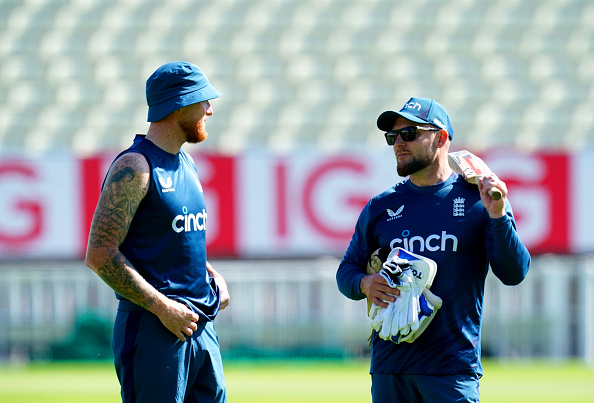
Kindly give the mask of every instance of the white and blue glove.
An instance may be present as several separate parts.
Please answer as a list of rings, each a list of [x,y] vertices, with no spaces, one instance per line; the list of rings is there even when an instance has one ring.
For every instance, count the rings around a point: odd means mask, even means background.
[[[399,334],[402,327],[407,326],[407,316],[411,309],[412,291],[414,293],[415,283],[407,260],[395,258],[384,262],[379,273],[386,281],[389,286],[394,289],[398,289],[396,301],[390,302],[387,308],[382,308],[374,304],[371,305],[370,316],[372,319],[372,328],[379,332],[381,338],[388,340],[394,335]]]
[[[386,309],[389,314],[384,315],[383,326],[379,332],[381,338],[388,340],[393,334],[397,334],[400,330],[402,314],[411,308],[409,307],[410,299],[411,291],[414,286],[414,281],[406,269],[409,265],[406,260],[385,262],[380,273],[386,280],[390,287],[399,290],[399,294],[396,298],[396,301],[390,303]]]
[[[379,272],[386,280],[390,287],[399,290],[399,294],[394,302],[390,302],[387,308],[382,308],[372,303],[367,313],[372,320],[372,328],[379,333],[380,338],[398,343],[403,342],[413,343],[424,331],[435,316],[436,312],[442,305],[442,300],[429,290],[437,271],[437,264],[432,260],[407,251],[401,248],[396,248],[391,251]],[[376,268],[379,255],[376,253]]]
[[[412,343],[423,333],[435,316],[438,309],[442,307],[442,302],[441,298],[432,293],[428,288],[425,288],[419,298],[419,303],[420,311],[418,315],[418,328],[405,335],[400,335],[397,339],[391,338],[396,343],[405,342]]]

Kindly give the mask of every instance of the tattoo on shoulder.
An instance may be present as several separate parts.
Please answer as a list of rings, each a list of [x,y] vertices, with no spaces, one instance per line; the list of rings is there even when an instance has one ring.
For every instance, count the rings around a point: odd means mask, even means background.
[[[133,156],[126,154],[118,159],[112,167],[105,182],[93,221],[91,236],[96,246],[108,244],[120,244],[123,240],[139,204],[146,194],[149,185],[148,181],[149,175],[139,160],[138,156]]]

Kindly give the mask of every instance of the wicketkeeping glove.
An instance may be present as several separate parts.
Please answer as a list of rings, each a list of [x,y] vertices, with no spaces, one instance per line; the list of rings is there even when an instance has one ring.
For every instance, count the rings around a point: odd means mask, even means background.
[[[415,330],[406,335],[400,335],[397,340],[392,339],[395,343],[406,342],[412,343],[422,334],[434,317],[438,309],[442,307],[442,302],[441,298],[432,293],[428,288],[425,288],[422,293],[419,299],[420,312],[419,313],[419,327]]]
[[[380,337],[388,341],[393,336],[399,334],[401,327],[408,326],[406,312],[411,311],[411,290],[415,290],[415,283],[409,268],[410,265],[407,260],[395,258],[382,264],[382,269],[378,272],[386,281],[391,288],[398,289],[398,295],[395,302],[390,302],[387,308],[382,308],[373,304],[370,311],[370,316],[372,319],[372,328],[379,332]]]
[[[402,329],[398,335],[394,335],[392,339],[395,343],[406,342],[414,342],[424,331],[435,316],[435,314],[442,305],[442,300],[429,290],[437,271],[437,264],[432,260],[405,250],[398,247],[390,253],[389,258],[407,259],[410,262],[412,274],[415,282],[415,289],[411,290],[412,297],[406,317],[409,327]],[[403,317],[400,322],[404,322]]]
[[[368,302],[368,313],[372,321],[372,328],[377,331],[382,339],[390,340],[396,343],[415,341],[427,327],[442,304],[442,300],[429,290],[437,271],[437,264],[432,260],[399,248],[390,251],[379,272],[386,280],[390,287],[399,289],[400,293],[395,302],[390,302],[387,308],[382,308]],[[368,274],[378,272],[379,262],[385,256],[386,248],[380,248],[371,255],[367,268]]]

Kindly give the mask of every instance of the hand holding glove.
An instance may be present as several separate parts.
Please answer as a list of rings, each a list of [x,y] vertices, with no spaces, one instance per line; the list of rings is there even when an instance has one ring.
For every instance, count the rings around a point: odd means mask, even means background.
[[[437,264],[432,260],[407,251],[401,248],[396,248],[389,253],[379,272],[386,280],[390,287],[398,289],[400,293],[395,302],[391,302],[386,309],[369,303],[368,315],[372,320],[372,328],[377,331],[382,339],[390,340],[396,343],[405,342],[414,342],[426,329],[442,304],[442,300],[429,290],[437,271]],[[373,253],[370,262],[374,261],[373,268],[368,263],[368,271],[377,272],[379,266],[378,262],[385,254],[385,247]]]

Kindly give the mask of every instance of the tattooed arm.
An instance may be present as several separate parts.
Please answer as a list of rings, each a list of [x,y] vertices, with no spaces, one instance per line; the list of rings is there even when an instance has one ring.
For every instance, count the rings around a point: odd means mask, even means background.
[[[132,152],[123,155],[116,160],[109,171],[94,214],[88,243],[85,263],[107,284],[120,295],[157,315],[165,327],[183,341],[197,329],[198,316],[185,306],[164,296],[143,278],[119,250],[120,246],[125,238],[132,220],[141,201],[148,191],[150,176],[149,166],[144,156],[138,153]]]

